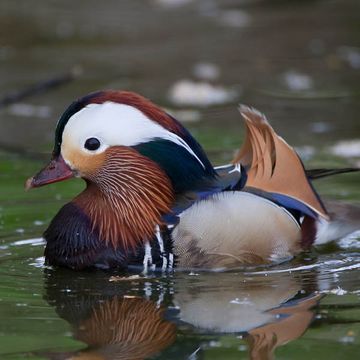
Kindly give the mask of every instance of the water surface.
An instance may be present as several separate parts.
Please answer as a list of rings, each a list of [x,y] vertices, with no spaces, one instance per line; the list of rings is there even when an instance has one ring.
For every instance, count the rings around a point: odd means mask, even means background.
[[[159,1],[109,1],[105,3],[94,1],[35,1],[30,9],[27,1],[3,0],[0,5],[0,97],[68,72],[75,67],[83,72],[73,81],[0,109],[0,359],[139,359],[143,358],[172,359],[301,359],[305,357],[320,359],[357,358],[360,350],[360,331],[359,232],[338,242],[318,247],[286,263],[268,268],[251,268],[225,273],[195,273],[151,274],[140,276],[102,272],[75,272],[44,267],[42,233],[59,208],[84,188],[81,181],[73,180],[24,193],[24,180],[42,167],[50,154],[55,123],[63,110],[73,99],[88,92],[104,88],[118,88],[138,91],[174,113],[202,143],[215,165],[228,162],[243,139],[243,128],[236,109],[239,102],[251,105],[266,113],[275,129],[297,148],[307,167],[360,166],[359,77],[360,61],[359,2],[355,0],[341,1]],[[349,210],[341,219],[353,230],[360,229],[357,205],[360,201],[359,174],[349,174],[318,181],[315,185],[323,197],[338,202],[331,207],[339,212],[343,209]],[[199,95],[201,87],[207,85],[204,97]]]

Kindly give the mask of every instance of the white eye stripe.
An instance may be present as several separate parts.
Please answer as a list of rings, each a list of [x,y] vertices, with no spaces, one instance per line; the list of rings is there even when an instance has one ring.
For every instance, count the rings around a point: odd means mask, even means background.
[[[171,141],[181,146],[187,150],[192,156],[196,158],[203,168],[205,169],[205,166],[195,153],[193,151],[187,143],[180,137],[172,132],[166,131],[168,134],[168,136],[163,136],[161,137],[162,139]]]
[[[84,148],[85,140],[91,137],[97,137],[101,143],[100,149],[91,152],[94,154],[103,151],[108,147],[113,146],[133,146],[150,141],[157,138],[171,141],[185,149],[205,168],[204,164],[185,141],[180,137],[164,128],[144,115],[140,110],[128,105],[111,102],[106,102],[102,104],[89,104],[71,117],[68,121],[64,129],[63,136],[63,145],[70,144],[84,151],[90,152]]]

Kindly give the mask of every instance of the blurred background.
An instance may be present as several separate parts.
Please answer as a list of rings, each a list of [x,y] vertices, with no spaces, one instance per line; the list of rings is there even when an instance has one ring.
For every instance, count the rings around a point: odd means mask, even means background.
[[[107,273],[75,273],[44,268],[42,232],[62,205],[78,193],[84,185],[76,179],[24,193],[23,186],[26,178],[38,171],[48,159],[52,150],[55,125],[64,110],[75,99],[98,89],[124,89],[138,92],[166,109],[192,131],[216,166],[228,162],[243,141],[244,128],[236,107],[241,103],[250,105],[265,113],[276,131],[295,147],[308,168],[360,166],[360,0],[61,0],[0,0],[0,359],[64,359],[76,354],[78,359],[145,358],[168,347],[156,358],[167,359],[271,359],[275,350],[279,358],[294,359],[312,358],[323,359],[356,358],[359,353],[360,340],[359,231],[335,244],[318,248],[270,271],[201,275],[193,273],[110,284]],[[112,327],[119,330],[127,317],[141,321],[152,311],[155,322],[161,325],[163,307],[172,325],[162,324],[169,335],[155,338],[152,347],[142,343],[133,358],[118,336],[119,346],[106,347],[107,341],[101,332]],[[360,203],[359,174],[353,173],[322,180],[314,184],[322,196],[355,205]],[[349,211],[342,217],[359,230],[359,208],[344,207]],[[100,318],[108,312],[116,313],[118,318]],[[84,323],[94,330],[95,334],[84,332]],[[92,352],[92,348],[101,346],[99,352]]]
[[[254,106],[266,114],[276,129],[292,144],[317,148],[323,145],[334,145],[336,141],[359,138],[360,131],[359,115],[360,111],[360,3],[356,0],[192,0],[145,0],[71,1],[35,0],[30,3],[26,0],[1,0],[0,7],[0,99],[43,82],[72,75],[73,79],[7,106],[2,106],[0,116],[0,148],[29,152],[49,152],[56,121],[70,102],[86,93],[100,89],[125,89],[138,92],[174,112],[180,121],[188,122],[198,138],[211,151],[232,149],[240,144],[242,127],[236,108],[239,102]]]

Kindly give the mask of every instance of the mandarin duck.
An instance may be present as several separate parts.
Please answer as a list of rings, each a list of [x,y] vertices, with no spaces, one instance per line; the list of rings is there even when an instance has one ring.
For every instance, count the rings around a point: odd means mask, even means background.
[[[162,109],[140,95],[125,91],[99,91],[81,98],[71,104],[58,121],[55,132],[55,143],[50,163],[26,183],[26,188],[33,188],[79,176],[86,181],[86,189],[61,208],[44,233],[46,264],[81,269],[92,267],[104,269],[113,268],[135,268],[168,270],[175,267],[181,268],[224,269],[283,261],[310,247],[316,238],[317,224],[320,219],[330,220],[327,211],[311,183],[311,179],[338,172],[331,170],[305,171],[302,162],[294,150],[272,128],[262,113],[242,105],[240,111],[246,125],[246,136],[244,144],[231,163],[225,166],[213,167],[202,148],[183,125]]]

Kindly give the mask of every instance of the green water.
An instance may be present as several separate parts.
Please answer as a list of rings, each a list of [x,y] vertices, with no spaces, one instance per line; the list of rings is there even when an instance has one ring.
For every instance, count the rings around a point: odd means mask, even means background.
[[[93,90],[104,88],[119,88],[137,91],[172,111],[193,110],[199,119],[185,124],[200,142],[216,165],[228,162],[242,141],[244,132],[236,108],[239,102],[251,105],[266,113],[275,129],[298,149],[307,167],[329,167],[360,166],[360,143],[348,143],[360,139],[359,105],[360,83],[360,7],[358,1],[191,1],[179,6],[164,6],[162,1],[76,1],[34,1],[31,9],[27,1],[3,0],[0,5],[0,97],[66,72],[75,66],[82,67],[82,75],[70,83],[23,100],[31,108],[2,107],[0,114],[0,359],[139,359],[143,358],[170,359],[349,359],[358,358],[360,350],[360,327],[359,232],[336,243],[317,247],[289,262],[266,269],[257,268],[227,273],[191,273],[157,274],[123,279],[124,275],[101,272],[78,272],[44,267],[42,233],[58,209],[84,188],[81,180],[72,180],[27,192],[23,188],[25,180],[41,168],[50,156],[55,123],[66,106],[75,98]],[[194,65],[203,62],[215,64],[220,71],[219,77],[209,82],[233,90],[237,95],[226,103],[203,107],[175,104],[168,96],[174,83],[182,79],[199,80],[193,73]],[[341,218],[341,226],[359,231],[360,174],[354,173],[317,181],[315,185],[322,197],[336,202],[329,205]],[[345,151],[336,154],[333,147],[345,141]]]

